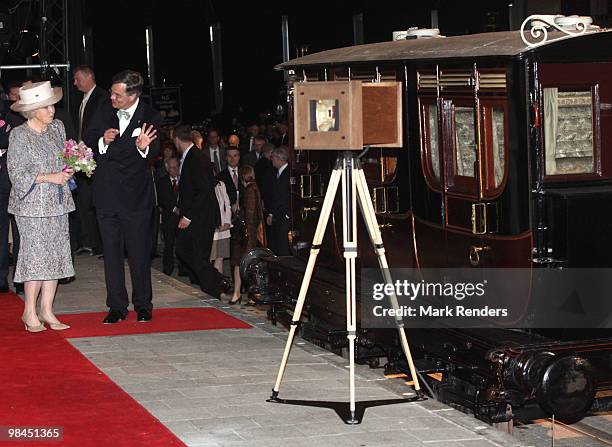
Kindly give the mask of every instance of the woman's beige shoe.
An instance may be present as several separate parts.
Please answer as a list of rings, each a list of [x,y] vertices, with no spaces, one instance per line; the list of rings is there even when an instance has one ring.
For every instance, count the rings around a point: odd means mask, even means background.
[[[70,328],[70,326],[66,324],[60,323],[52,323],[46,320],[39,316],[39,320],[43,323],[47,323],[52,330],[65,330]]]
[[[34,333],[41,332],[46,330],[46,327],[42,323],[38,325],[34,326],[29,325],[25,320],[23,316],[22,319],[23,324],[24,322],[25,329],[26,331]]]

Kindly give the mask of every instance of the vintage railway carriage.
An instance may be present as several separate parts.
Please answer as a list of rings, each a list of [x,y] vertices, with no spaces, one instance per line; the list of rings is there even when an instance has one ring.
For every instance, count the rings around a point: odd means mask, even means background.
[[[401,82],[403,147],[378,149],[374,145],[362,160],[371,190],[391,267],[517,267],[532,268],[609,267],[612,262],[612,88],[612,32],[596,29],[581,35],[531,47],[525,44],[518,31],[378,43],[321,52],[284,63],[278,68],[287,70],[295,83],[358,80],[369,83],[392,81]],[[470,407],[477,416],[491,421],[507,421],[513,417],[510,409],[536,397],[544,410],[574,420],[589,410],[595,393],[612,385],[612,331],[441,330],[437,332],[413,330],[408,334],[419,355],[430,362],[421,363],[423,370],[442,372],[442,380],[433,384],[439,397]],[[296,297],[325,188],[336,152],[295,150],[293,166],[293,231],[288,235],[295,256],[288,258],[262,258],[252,261],[246,270],[258,299],[273,302]],[[344,342],[345,308],[340,209],[336,209],[326,234],[304,313],[303,336],[339,351]],[[376,357],[387,356],[390,365],[400,357],[393,331],[360,330],[358,358],[376,363]],[[377,266],[366,237],[361,235],[360,258],[361,266]]]

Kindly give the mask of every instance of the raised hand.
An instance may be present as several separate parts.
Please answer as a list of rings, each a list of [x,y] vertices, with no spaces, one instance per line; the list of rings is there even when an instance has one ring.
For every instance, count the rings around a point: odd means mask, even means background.
[[[104,145],[108,145],[115,140],[116,136],[118,135],[120,131],[118,129],[110,128],[104,132],[103,139]]]
[[[140,133],[136,140],[136,145],[140,151],[145,151],[148,146],[149,146],[151,142],[157,138],[156,130],[152,124],[147,129],[147,124],[144,122]]]

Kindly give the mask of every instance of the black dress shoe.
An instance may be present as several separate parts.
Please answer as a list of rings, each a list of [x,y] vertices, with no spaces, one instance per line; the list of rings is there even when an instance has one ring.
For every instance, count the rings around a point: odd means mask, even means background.
[[[18,294],[23,294],[24,292],[24,287],[23,283],[13,283],[13,284],[15,288],[15,292]]]
[[[137,321],[140,322],[147,322],[152,320],[152,311],[147,309],[142,309],[137,312]]]
[[[190,277],[190,280],[191,284],[200,285],[200,283],[199,279],[194,277]]]
[[[125,320],[126,316],[121,313],[121,312],[117,310],[111,309],[103,321],[104,324],[112,324],[116,323],[121,320]]]
[[[63,278],[59,279],[58,282],[59,284],[64,285],[74,282],[76,278],[74,277],[76,276],[70,276],[72,277]]]
[[[227,293],[231,290],[232,286],[232,283],[230,279],[225,277],[220,281],[219,286],[219,292],[222,293]]]

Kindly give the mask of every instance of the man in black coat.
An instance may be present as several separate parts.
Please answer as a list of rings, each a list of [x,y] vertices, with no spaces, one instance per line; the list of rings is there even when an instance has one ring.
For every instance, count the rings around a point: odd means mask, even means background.
[[[25,122],[25,119],[11,111],[9,107],[12,101],[4,101],[0,100],[0,293],[4,293],[9,291],[8,281],[9,265],[9,247],[8,242],[9,224],[13,229],[13,265],[16,265],[16,260],[19,248],[19,233],[14,221],[8,214],[8,204],[11,186],[6,163],[6,152],[9,142],[9,135],[13,128]],[[23,291],[23,284],[14,284],[17,292]]]
[[[290,252],[288,241],[288,234],[290,227],[290,175],[288,167],[288,151],[285,146],[281,146],[272,150],[271,160],[274,167],[277,171],[273,190],[268,208],[266,221],[270,229],[270,235],[269,248],[278,256],[289,256]]]
[[[190,276],[198,281],[202,290],[206,293],[220,299],[220,293],[225,292],[229,289],[229,284],[222,274],[217,271],[210,262],[210,256],[215,228],[218,224],[219,207],[212,186],[213,175],[207,157],[195,147],[191,139],[191,128],[187,125],[179,125],[174,130],[173,137],[175,146],[181,155],[181,159],[179,175],[179,200],[178,205],[180,216],[176,245],[177,256],[190,273]]]
[[[161,211],[161,226],[164,243],[164,249],[162,258],[163,268],[163,272],[167,275],[172,275],[174,268],[174,252],[176,233],[178,228],[179,216],[178,200],[179,196],[179,160],[173,157],[168,159],[165,163],[168,174],[157,179],[157,194],[159,207]]]
[[[94,176],[94,202],[103,243],[105,274],[107,293],[107,304],[110,310],[103,323],[115,323],[127,316],[129,304],[124,275],[124,259],[127,252],[133,289],[132,300],[138,321],[149,321],[152,317],[152,292],[150,266],[151,236],[151,216],[154,205],[154,186],[147,158],[154,158],[160,150],[156,132],[161,123],[161,115],[140,99],[144,80],[139,73],[126,69],[113,77],[110,97],[111,106],[100,107],[87,131],[84,141],[96,141],[97,157],[97,166]]]
[[[274,146],[272,143],[266,143],[262,149],[262,155],[254,166],[256,182],[261,193],[262,199],[264,203],[264,211],[267,216],[267,210],[271,201],[275,183],[276,183],[276,170],[273,166],[271,160],[271,156]]]
[[[240,153],[238,149],[234,147],[229,147],[227,150],[226,163],[226,167],[218,173],[218,179],[224,182],[230,203],[234,209],[238,202],[239,196],[243,189],[243,187],[239,180],[239,173]]]
[[[92,134],[88,131],[98,107],[109,107],[108,92],[96,85],[95,75],[91,67],[86,65],[79,65],[73,71],[74,85],[83,95],[75,117],[75,121],[77,128],[77,141],[83,140],[87,146],[93,148],[97,147],[97,140],[86,137]],[[93,204],[93,178],[88,178],[84,173],[76,173],[77,190],[75,195],[76,211],[81,231],[81,238],[82,245],[76,253],[99,254],[102,250],[100,236]]]

